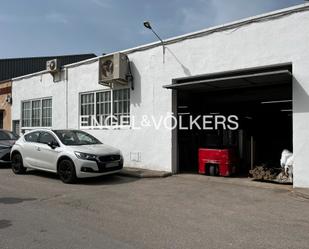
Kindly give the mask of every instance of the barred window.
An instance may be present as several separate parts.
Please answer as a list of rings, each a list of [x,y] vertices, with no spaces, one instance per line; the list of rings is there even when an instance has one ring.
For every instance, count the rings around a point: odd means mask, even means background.
[[[39,127],[42,125],[40,124],[41,118],[41,100],[35,100],[37,101],[32,101],[32,120],[31,118],[32,126],[35,127]]]
[[[50,99],[43,99],[42,102],[42,126],[45,127],[51,127],[52,123],[52,100]]]
[[[22,127],[30,127],[31,125],[31,102],[29,101],[27,101],[22,103]]]
[[[81,97],[81,115],[84,116],[89,116],[94,115],[94,93],[90,93],[86,94],[82,94]],[[91,124],[91,120],[89,117],[87,125],[85,124],[83,125],[90,126]]]
[[[53,99],[49,98],[47,99],[43,99],[31,100],[22,102],[22,127],[51,127],[52,125],[52,100]]]
[[[122,90],[117,90],[113,91],[113,115],[117,118],[118,122],[119,125],[120,123],[122,118],[125,122],[129,122],[130,106],[130,100],[129,89],[120,89]]]
[[[110,125],[110,120],[106,120],[111,113],[111,93],[110,91],[106,91],[104,92],[100,92],[96,93],[96,114],[98,122],[102,123],[100,124],[105,124]]]
[[[80,112],[81,116],[87,117],[81,122],[81,126],[92,126],[92,117],[95,116],[98,123],[103,126],[107,126],[111,125],[111,120],[110,116],[112,115],[116,117],[118,121],[118,124],[120,124],[122,115],[129,118],[123,118],[126,123],[129,123],[130,107],[130,89],[119,89],[117,90],[104,91],[98,92],[86,93],[82,93],[80,99]]]

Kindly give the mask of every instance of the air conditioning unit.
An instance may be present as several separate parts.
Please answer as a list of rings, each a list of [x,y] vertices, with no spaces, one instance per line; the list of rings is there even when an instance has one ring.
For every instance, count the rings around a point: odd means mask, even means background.
[[[59,71],[60,69],[59,61],[56,59],[52,59],[54,60],[50,60],[46,62],[46,70],[50,72],[51,73],[55,73]]]
[[[127,78],[129,74],[128,66],[129,60],[128,62],[128,57],[124,54],[120,53],[116,53],[111,55],[105,56],[99,59],[99,84],[105,85],[109,85],[112,83],[126,84],[128,83],[128,79]]]

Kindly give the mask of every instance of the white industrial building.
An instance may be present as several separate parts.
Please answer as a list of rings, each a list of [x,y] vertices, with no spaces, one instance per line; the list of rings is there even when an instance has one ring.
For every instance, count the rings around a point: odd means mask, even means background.
[[[62,67],[60,77],[56,80],[47,70],[13,79],[12,88],[12,123],[20,123],[21,130],[28,130],[37,127],[47,127],[57,129],[73,128],[85,130],[99,138],[102,142],[117,147],[123,151],[126,166],[174,172],[196,171],[197,163],[197,148],[217,143],[221,145],[229,141],[228,145],[236,145],[242,158],[244,165],[258,164],[268,160],[272,163],[280,160],[280,152],[286,148],[293,150],[295,156],[294,169],[294,187],[309,187],[309,70],[309,3],[251,18],[165,40],[165,57],[163,62],[162,46],[161,42],[149,44],[120,52],[128,56],[134,81],[134,90],[130,83],[111,88],[98,84],[99,66],[99,58],[91,59]],[[146,115],[159,118],[170,113],[214,113],[237,114],[240,118],[240,129],[236,132],[210,134],[204,131],[182,131],[151,127],[133,128],[131,123],[127,125],[101,129],[91,129],[83,126],[80,121],[80,114],[106,115],[111,113],[117,115],[127,114],[134,118],[137,123]]]

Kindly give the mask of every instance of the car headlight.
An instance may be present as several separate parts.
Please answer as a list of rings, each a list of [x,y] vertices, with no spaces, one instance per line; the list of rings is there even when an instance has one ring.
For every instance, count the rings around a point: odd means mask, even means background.
[[[97,157],[96,155],[86,153],[80,152],[74,152],[77,157],[78,158],[84,160],[90,160],[95,161]]]

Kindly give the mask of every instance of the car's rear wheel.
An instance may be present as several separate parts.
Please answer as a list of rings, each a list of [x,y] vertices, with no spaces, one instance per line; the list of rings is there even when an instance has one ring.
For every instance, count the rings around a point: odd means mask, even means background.
[[[74,166],[73,162],[67,159],[63,159],[65,160],[61,160],[58,166],[58,173],[60,178],[63,182],[67,184],[75,182],[77,177],[76,176],[75,166]]]
[[[14,153],[12,156],[12,171],[16,174],[24,174],[26,172],[26,168],[23,165],[23,161],[22,157],[20,153]]]

